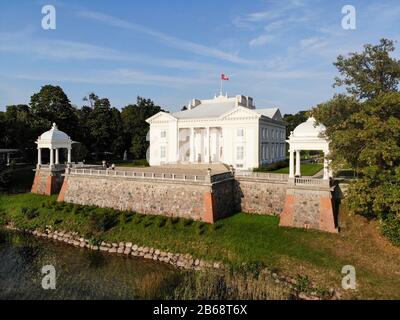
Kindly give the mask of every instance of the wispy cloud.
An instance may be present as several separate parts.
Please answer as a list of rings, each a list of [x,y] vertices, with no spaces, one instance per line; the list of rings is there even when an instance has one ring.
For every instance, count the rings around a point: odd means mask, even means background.
[[[24,80],[41,81],[64,82],[93,84],[120,85],[130,85],[135,84],[155,86],[176,87],[190,86],[196,84],[206,84],[210,79],[200,78],[195,78],[171,76],[159,74],[154,74],[132,69],[122,68],[121,69],[111,70],[91,71],[86,70],[84,76],[80,73],[68,72],[60,73],[62,72],[53,73],[49,72],[43,73],[38,72],[32,73],[21,73],[9,76],[11,78]]]
[[[210,63],[200,62],[191,60],[175,59],[169,59],[154,57],[137,53],[121,52],[121,51],[81,42],[60,40],[36,39],[32,37],[25,37],[20,33],[0,33],[0,52],[7,52],[32,56],[36,58],[45,59],[68,60],[102,60],[119,62],[136,63],[142,65],[156,66],[173,69],[206,71],[217,70],[218,66]]]
[[[264,45],[273,41],[275,37],[272,35],[268,34],[264,34],[252,39],[249,43],[249,45],[252,47],[260,46]]]
[[[92,11],[80,11],[78,16],[88,19],[94,20],[108,25],[114,27],[133,31],[144,34],[157,41],[162,43],[167,46],[180,50],[203,56],[215,58],[239,64],[248,64],[254,62],[240,57],[238,55],[226,52],[200,44],[178,38],[150,28],[128,21],[98,12]]]

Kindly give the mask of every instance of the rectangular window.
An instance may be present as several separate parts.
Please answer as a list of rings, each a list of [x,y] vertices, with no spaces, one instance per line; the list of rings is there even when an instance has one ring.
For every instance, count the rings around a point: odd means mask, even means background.
[[[237,160],[243,160],[244,158],[244,147],[242,146],[238,146],[237,149]]]
[[[243,137],[244,135],[244,129],[238,129],[237,132],[237,137]]]
[[[166,158],[166,150],[165,146],[161,146],[161,151],[160,152],[161,158]]]
[[[161,133],[161,138],[166,138],[166,130],[162,130]]]

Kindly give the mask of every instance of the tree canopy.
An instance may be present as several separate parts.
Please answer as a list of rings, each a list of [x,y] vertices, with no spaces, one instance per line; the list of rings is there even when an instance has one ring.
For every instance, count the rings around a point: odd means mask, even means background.
[[[131,158],[140,159],[146,156],[147,145],[146,136],[149,129],[145,119],[162,110],[161,107],[157,106],[149,99],[138,97],[136,104],[126,106],[122,111],[112,106],[108,98],[100,98],[95,93],[91,93],[83,99],[84,105],[80,108],[73,106],[61,87],[49,85],[44,85],[40,91],[32,95],[29,105],[21,105],[7,106],[5,112],[0,112],[0,146],[4,147],[21,149],[25,154],[27,160],[33,162],[36,155],[35,141],[40,134],[50,129],[53,122],[57,123],[58,127],[80,144],[75,144],[73,150],[74,160],[101,160],[105,158],[112,159],[121,159],[126,149],[129,153]]]
[[[335,96],[329,101],[313,108],[312,113],[317,120],[325,124],[327,128],[326,133],[330,140],[331,157],[333,167],[337,169],[345,167],[352,167],[358,174],[359,178],[350,186],[347,202],[352,212],[361,214],[370,217],[379,217],[383,222],[383,231],[394,242],[400,244],[400,93],[397,88],[400,78],[400,70],[399,61],[389,55],[394,50],[393,41],[382,39],[379,45],[365,45],[363,53],[352,53],[349,58],[339,56],[336,64],[343,80],[336,79],[336,85],[345,86],[350,95],[341,94]]]

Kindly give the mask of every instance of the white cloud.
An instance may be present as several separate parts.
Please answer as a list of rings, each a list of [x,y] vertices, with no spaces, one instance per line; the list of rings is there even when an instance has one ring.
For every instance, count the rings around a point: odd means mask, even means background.
[[[72,72],[42,73],[38,72],[30,73],[21,73],[9,76],[11,78],[24,80],[41,81],[64,82],[93,84],[124,85],[129,85],[133,84],[154,86],[175,87],[189,86],[197,84],[205,84],[209,82],[209,79],[197,77],[177,77],[159,74],[153,74],[133,69],[121,68],[122,69],[94,71],[86,70],[84,76],[79,72],[76,73]]]
[[[252,39],[249,43],[250,46],[252,47],[261,46],[271,42],[274,40],[274,36],[273,35],[265,34],[264,35],[260,35],[259,37]]]
[[[210,47],[205,46],[200,44],[178,38],[147,27],[98,12],[88,11],[81,11],[78,15],[84,18],[93,20],[104,23],[111,26],[144,34],[151,38],[171,47],[198,55],[220,59],[234,63],[243,64],[253,63],[254,62],[242,58],[234,54],[229,53]]]

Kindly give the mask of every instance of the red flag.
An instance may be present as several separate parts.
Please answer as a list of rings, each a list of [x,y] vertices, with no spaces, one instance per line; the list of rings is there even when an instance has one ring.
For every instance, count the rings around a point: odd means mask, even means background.
[[[229,80],[229,77],[222,73],[221,76],[221,80]]]

